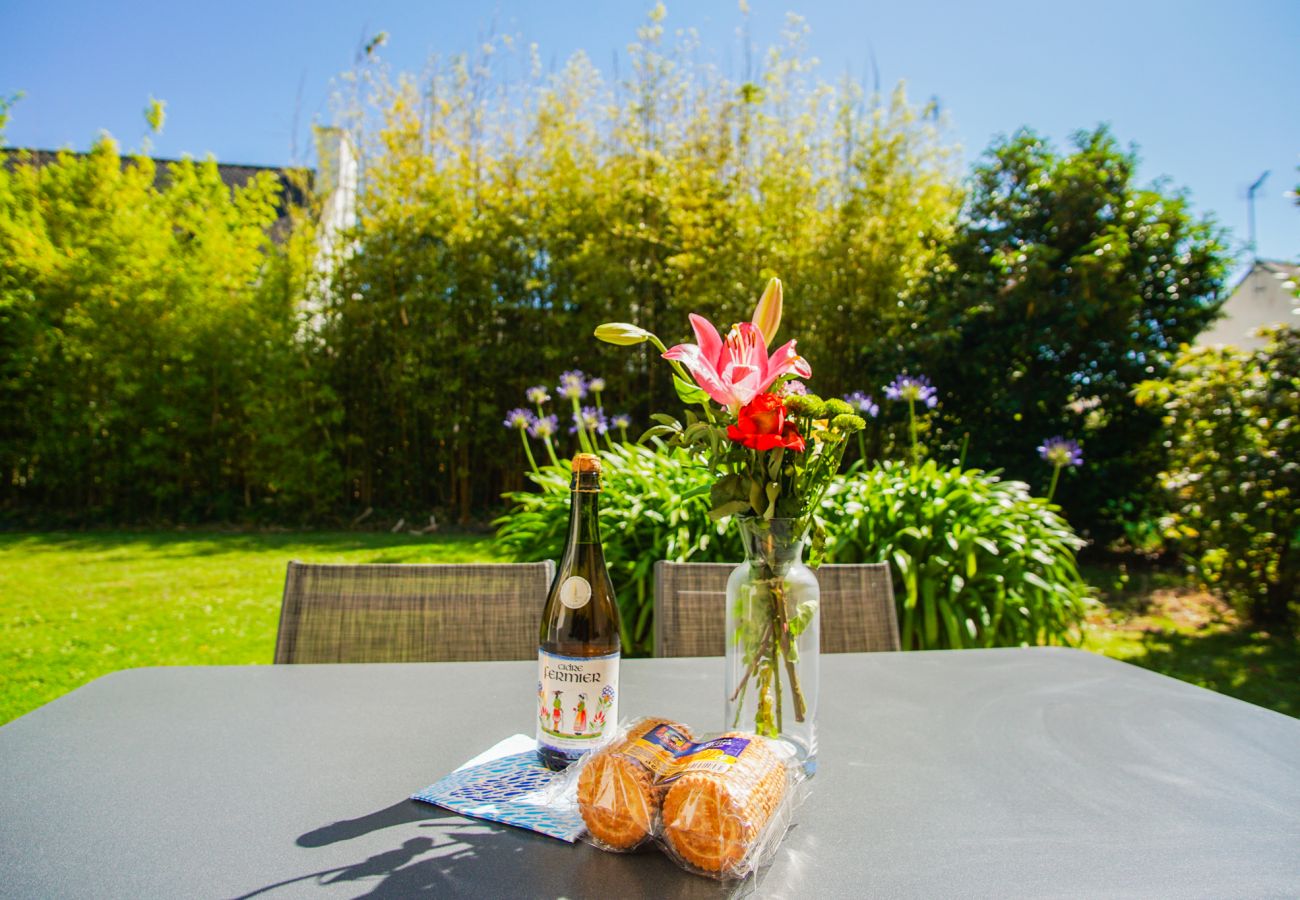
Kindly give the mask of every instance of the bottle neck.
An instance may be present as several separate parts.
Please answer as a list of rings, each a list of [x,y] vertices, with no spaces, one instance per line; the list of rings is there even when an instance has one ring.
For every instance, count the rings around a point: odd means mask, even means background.
[[[800,519],[777,518],[766,520],[760,517],[738,518],[738,526],[741,534],[747,562],[752,566],[769,569],[779,575],[784,575],[793,566],[802,564],[802,556],[807,538],[807,524]]]
[[[596,553],[601,553],[601,543],[598,518],[600,493],[599,476],[584,473],[573,476],[568,543],[573,547],[588,546],[593,547]]]

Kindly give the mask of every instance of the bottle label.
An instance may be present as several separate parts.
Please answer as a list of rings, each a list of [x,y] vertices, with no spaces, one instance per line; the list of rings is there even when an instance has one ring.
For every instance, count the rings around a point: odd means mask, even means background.
[[[588,750],[598,743],[606,729],[614,727],[618,720],[618,695],[619,653],[593,657],[576,657],[553,654],[539,650],[538,701],[538,743],[554,749],[568,752]]]
[[[589,602],[592,595],[592,586],[584,577],[575,575],[566,579],[560,587],[559,596],[561,601],[567,608],[575,610],[584,607]]]
[[[689,772],[705,772],[724,775],[742,756],[752,741],[746,737],[730,736],[693,743],[681,732],[669,725],[664,724],[655,727],[625,748],[621,753],[636,760],[652,773],[656,784],[668,783]]]

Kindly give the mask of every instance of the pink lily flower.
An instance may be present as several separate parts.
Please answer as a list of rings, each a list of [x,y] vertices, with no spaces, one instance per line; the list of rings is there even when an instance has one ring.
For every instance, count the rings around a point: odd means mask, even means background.
[[[663,354],[663,358],[682,362],[697,383],[714,401],[735,411],[769,388],[779,376],[792,373],[803,379],[811,377],[811,369],[807,361],[796,353],[796,340],[791,340],[780,347],[769,356],[763,332],[751,322],[743,322],[732,327],[724,341],[714,326],[702,316],[691,314],[689,318],[698,344],[678,344]]]

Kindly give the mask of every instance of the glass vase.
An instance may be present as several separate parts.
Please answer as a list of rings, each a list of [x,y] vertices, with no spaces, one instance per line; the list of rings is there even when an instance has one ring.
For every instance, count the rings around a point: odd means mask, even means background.
[[[782,741],[810,775],[814,772],[817,748],[816,717],[819,684],[820,590],[815,575],[802,561],[807,535],[803,520],[751,518],[738,519],[747,559],[729,577],[726,595],[726,727],[754,732]]]

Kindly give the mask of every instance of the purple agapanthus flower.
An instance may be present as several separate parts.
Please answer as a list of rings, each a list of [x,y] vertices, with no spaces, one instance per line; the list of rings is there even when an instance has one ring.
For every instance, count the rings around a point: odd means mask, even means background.
[[[1083,456],[1080,445],[1073,439],[1068,440],[1060,436],[1054,436],[1045,440],[1037,449],[1039,454],[1042,459],[1057,468],[1066,467],[1076,467],[1083,464]]]
[[[521,431],[529,428],[532,424],[535,418],[534,414],[530,411],[524,408],[516,408],[509,411],[503,423],[505,427]]]
[[[548,402],[551,398],[547,388],[543,385],[539,385],[530,387],[526,390],[526,399],[531,403],[538,405]]]
[[[531,437],[538,439],[548,438],[556,434],[558,427],[558,417],[554,414],[541,417],[535,417],[532,423],[529,427],[528,432]]]
[[[802,382],[797,380],[792,380],[783,384],[781,388],[781,396],[787,396],[806,395],[808,392],[807,386]]]
[[[626,413],[618,413],[613,415],[610,421],[610,426],[622,430],[629,428],[632,422],[630,415]]]
[[[915,376],[899,374],[891,384],[886,387],[886,397],[891,400],[922,403],[929,408],[934,408],[937,404],[937,392],[927,377],[923,375]]]
[[[878,416],[879,412],[879,406],[871,396],[862,391],[855,391],[850,393],[843,395],[843,399],[850,404],[864,417],[874,418]]]
[[[606,388],[606,382],[604,378],[598,377],[593,377],[588,381],[587,386],[590,391],[598,393],[603,392]]]
[[[557,388],[559,396],[565,399],[582,399],[586,397],[588,388],[585,374],[580,370],[569,370],[561,374]]]
[[[574,424],[570,429],[570,433],[576,433],[580,427],[588,431],[593,431],[600,434],[606,433],[608,429],[608,422],[604,413],[594,406],[584,406],[574,417]]]

